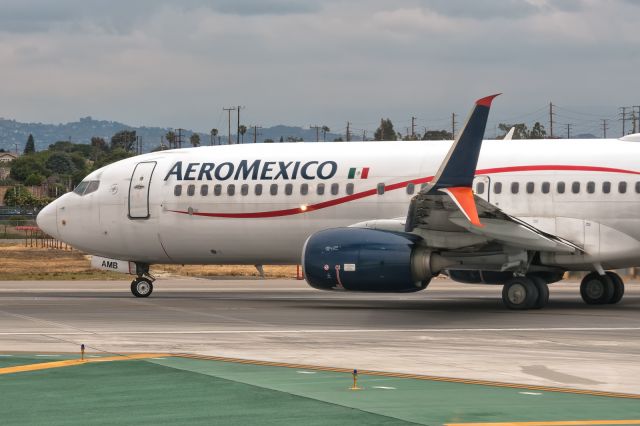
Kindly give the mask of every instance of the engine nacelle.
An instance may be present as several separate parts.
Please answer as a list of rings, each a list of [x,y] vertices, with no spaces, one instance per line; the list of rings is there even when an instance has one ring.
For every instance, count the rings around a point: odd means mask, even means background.
[[[305,277],[310,286],[324,290],[337,290],[398,293],[403,292],[413,292],[425,289],[431,278],[440,271],[433,269],[434,259],[439,257],[418,245],[420,238],[413,235],[353,227],[329,229],[318,232],[309,237],[305,244],[302,255],[302,263]]]

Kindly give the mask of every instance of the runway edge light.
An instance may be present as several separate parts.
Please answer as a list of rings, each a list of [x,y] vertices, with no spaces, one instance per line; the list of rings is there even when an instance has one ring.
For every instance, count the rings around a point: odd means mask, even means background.
[[[81,348],[80,346],[81,352],[81,360],[84,360],[85,346],[84,344],[81,344]]]
[[[348,389],[352,390],[362,390],[362,388],[357,385],[358,374],[358,370],[356,369],[354,369],[352,373],[353,380],[353,384],[351,388]]]

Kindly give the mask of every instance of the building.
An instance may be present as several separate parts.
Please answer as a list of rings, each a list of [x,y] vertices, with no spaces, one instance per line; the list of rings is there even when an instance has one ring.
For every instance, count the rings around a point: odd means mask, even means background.
[[[15,154],[10,152],[0,152],[0,163],[6,163],[14,160],[18,158],[19,157]]]

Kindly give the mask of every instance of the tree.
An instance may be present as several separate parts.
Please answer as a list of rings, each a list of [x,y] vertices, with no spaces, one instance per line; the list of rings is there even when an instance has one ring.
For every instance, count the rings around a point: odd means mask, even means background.
[[[105,152],[107,149],[107,143],[104,138],[100,137],[95,137],[95,136],[91,138],[91,146],[97,149],[97,150]]]
[[[192,133],[190,137],[190,142],[193,147],[197,147],[200,146],[200,138],[199,134],[195,133]]]
[[[385,140],[386,141],[393,141],[397,140],[397,136],[392,124],[391,120],[387,118],[388,119],[381,119],[381,124],[376,130],[374,134],[374,140],[379,141]]]
[[[241,137],[241,143],[244,143],[244,136],[247,131],[247,127],[244,125],[240,125],[238,128],[238,132],[240,133]]]
[[[445,130],[427,130],[422,137],[422,140],[453,140],[453,134]]]
[[[282,135],[279,140],[279,142],[284,142],[284,139]]]
[[[35,153],[34,155],[22,156],[12,161],[11,166],[10,177],[20,182],[24,182],[30,174],[37,173],[48,177],[50,173],[45,165],[45,157],[43,153]]]
[[[94,164],[93,169],[95,170],[120,160],[133,156],[133,153],[126,151],[121,148],[117,148],[100,157]]]
[[[28,186],[36,186],[41,185],[45,178],[41,175],[37,173],[31,173],[27,178],[24,183]]]
[[[334,138],[333,142],[343,142],[343,138],[340,136],[336,137],[338,138]]]
[[[532,128],[530,133],[529,134],[529,139],[544,139],[546,136],[546,132],[544,127],[541,123],[537,122],[536,122]]]
[[[128,152],[133,150],[136,140],[136,131],[123,130],[118,132],[111,137],[111,149],[113,150],[119,148],[123,149]]]
[[[174,147],[175,147],[177,141],[177,137],[176,133],[172,131],[168,131],[165,136],[165,138],[167,141],[169,145],[169,148]]]
[[[74,173],[77,169],[77,168],[72,159],[70,154],[63,152],[55,152],[50,155],[45,164],[47,168],[54,174],[65,174],[69,175]]]
[[[266,139],[265,138],[264,143],[272,143],[274,142],[273,139],[268,139],[270,138]]]
[[[28,189],[21,185],[17,185],[7,189],[7,190],[4,196],[4,201],[7,206],[12,206],[28,208],[37,207],[43,205],[47,201],[38,198],[33,195]]]
[[[32,154],[36,152],[34,139],[32,134],[29,134],[24,150],[24,154],[27,155]]]
[[[321,129],[323,134],[323,141],[326,141],[326,135],[329,131],[330,133],[330,128],[328,126],[324,125],[323,125]]]
[[[210,132],[211,136],[211,145],[215,145],[215,139],[217,136],[219,132],[220,131],[216,128],[212,128]]]

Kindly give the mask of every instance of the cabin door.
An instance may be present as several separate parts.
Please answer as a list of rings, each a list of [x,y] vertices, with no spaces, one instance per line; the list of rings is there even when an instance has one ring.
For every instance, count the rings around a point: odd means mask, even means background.
[[[129,190],[129,210],[128,215],[130,219],[148,219],[150,216],[149,199],[150,185],[153,173],[156,166],[156,162],[141,162],[136,165],[132,175]]]
[[[489,176],[483,175],[479,175],[474,178],[473,184],[473,188],[474,194],[488,202],[490,202],[491,180]]]

